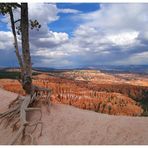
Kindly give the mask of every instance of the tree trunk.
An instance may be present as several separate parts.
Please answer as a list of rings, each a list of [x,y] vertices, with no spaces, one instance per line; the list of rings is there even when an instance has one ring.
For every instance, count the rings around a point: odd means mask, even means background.
[[[31,59],[29,45],[29,28],[28,11],[28,4],[26,3],[21,3],[21,25],[22,41],[22,48],[23,58],[24,70],[22,82],[23,88],[27,94],[31,94],[32,90],[32,68]]]
[[[9,15],[10,15],[11,25],[13,35],[14,39],[14,44],[15,52],[18,60],[19,66],[20,64],[21,74],[21,80],[23,77],[23,75],[22,75],[24,72],[23,64],[21,56],[19,52],[18,43],[15,29],[14,16],[13,15],[12,8],[10,8]]]

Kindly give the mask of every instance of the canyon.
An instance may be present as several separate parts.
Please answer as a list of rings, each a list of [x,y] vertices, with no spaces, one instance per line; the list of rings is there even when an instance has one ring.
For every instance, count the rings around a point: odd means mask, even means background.
[[[48,88],[52,90],[51,100],[53,103],[64,104],[70,105],[75,107],[87,110],[96,111],[94,112],[104,113],[112,115],[121,115],[136,116],[140,116],[147,110],[148,94],[148,76],[141,76],[137,74],[114,74],[104,73],[98,70],[72,70],[74,71],[54,72],[46,72],[38,74],[33,76],[33,84],[37,86]],[[21,87],[21,86],[17,80],[7,79],[0,79],[0,85],[3,89],[23,95],[25,95],[25,93]]]

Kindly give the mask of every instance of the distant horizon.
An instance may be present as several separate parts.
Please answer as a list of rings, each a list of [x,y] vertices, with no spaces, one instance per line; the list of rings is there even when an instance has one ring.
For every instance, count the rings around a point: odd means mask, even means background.
[[[31,68],[47,68],[51,69],[49,68],[54,69],[77,69],[81,68],[79,69],[84,68],[94,68],[92,67],[96,68],[100,66],[106,66],[110,67],[108,66],[112,67],[110,66],[114,67],[112,66],[116,67],[121,66],[122,68],[122,66],[126,67],[135,66],[148,66],[148,64],[138,64],[132,65],[134,64],[128,65],[106,65],[108,64],[105,65],[101,64],[103,65],[99,65],[95,66],[97,65],[91,66],[85,66],[81,67],[69,68],[60,68],[52,67],[48,66],[50,67],[46,66],[34,66]],[[0,66],[0,68],[21,68],[18,66]]]

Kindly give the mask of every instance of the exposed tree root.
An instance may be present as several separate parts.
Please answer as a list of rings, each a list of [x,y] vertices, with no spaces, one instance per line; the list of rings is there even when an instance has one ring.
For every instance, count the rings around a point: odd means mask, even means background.
[[[4,112],[5,113],[0,113],[0,117],[1,121],[0,124],[5,121],[5,129],[8,125],[9,126],[12,128],[12,131],[18,130],[16,134],[12,139],[9,144],[13,145],[14,144],[18,141],[17,140],[20,136],[23,138],[29,136],[31,140],[30,144],[34,144],[33,143],[34,140],[32,135],[36,129],[39,124],[41,125],[41,130],[39,136],[41,136],[42,135],[43,123],[41,122],[42,114],[41,108],[38,108],[32,107],[34,102],[36,102],[43,94],[45,95],[46,93],[46,101],[48,105],[48,109],[50,106],[50,99],[51,91],[48,89],[44,88],[40,88],[35,86],[33,90],[33,91],[32,95],[28,95],[24,97],[22,97],[18,95],[16,99],[10,103],[8,111]],[[32,123],[28,121],[27,120],[27,113],[31,111],[40,111],[40,116],[39,120]],[[28,127],[33,127],[33,129],[31,132],[27,132],[26,128]]]

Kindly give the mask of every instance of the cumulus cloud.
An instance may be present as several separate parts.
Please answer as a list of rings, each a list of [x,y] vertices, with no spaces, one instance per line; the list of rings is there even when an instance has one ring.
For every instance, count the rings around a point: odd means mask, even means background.
[[[61,13],[71,13],[76,14],[81,12],[81,11],[73,9],[68,9],[70,8],[66,9],[58,9],[58,12]]]
[[[45,44],[46,42],[50,43],[50,42],[54,44],[57,44],[66,42],[68,39],[68,34],[59,32],[60,33],[49,31],[48,36],[45,38],[39,38],[39,40],[40,42]]]
[[[136,38],[137,38],[139,33],[135,31],[136,32],[125,32],[117,34],[113,35],[115,34],[111,35],[108,35],[107,38],[113,43],[120,46],[130,45],[131,43],[131,45],[135,43],[136,42]]]
[[[34,55],[33,60],[36,55],[37,57],[39,52],[41,54],[39,59],[38,60],[37,65],[43,59],[50,55],[54,55],[52,50],[57,46],[59,46],[67,42],[68,38],[69,38],[68,34],[67,34],[63,32],[55,32],[51,31],[48,27],[48,24],[59,19],[58,13],[60,13],[59,10],[61,10],[57,8],[56,4],[35,3],[29,3],[29,19],[35,20],[35,19],[39,21],[39,22],[42,26],[40,30],[38,31],[34,30],[30,30],[30,40],[31,50],[31,54],[33,57]],[[11,54],[13,50],[14,53],[13,41],[13,37],[11,31],[9,16],[7,14],[6,17],[2,17],[0,18],[2,23],[6,23],[9,31],[0,31],[0,50],[3,50],[4,55],[6,52],[6,50],[9,50]],[[15,19],[16,20],[20,18],[19,13],[20,15],[20,10],[18,9],[14,11],[14,15]],[[77,13],[75,12],[77,11],[74,12],[74,8],[72,11],[69,9],[70,13]],[[45,51],[46,48],[48,48],[48,51],[51,52],[50,54],[46,52]],[[0,58],[1,60],[1,64],[4,61],[3,58]],[[41,48],[43,52],[44,50],[44,54],[42,54],[41,50]],[[19,41],[20,43],[20,36],[18,36]],[[67,12],[61,12],[64,13],[69,13]]]
[[[58,18],[59,20],[59,16],[57,16],[58,12],[58,8],[57,8],[56,4],[52,4],[38,3],[29,3],[29,7],[28,5],[29,11],[29,15],[30,19],[34,19],[32,20],[37,19],[39,22],[44,23],[50,23],[57,20]]]
[[[148,59],[142,60],[142,58],[139,58],[139,54],[148,50],[147,48],[148,44],[148,34],[147,32],[148,28],[146,24],[148,23],[148,15],[147,4],[101,4],[101,9],[94,12],[91,12],[87,14],[81,14],[76,18],[83,20],[83,24],[82,24],[75,30],[74,35],[74,41],[81,47],[82,47],[85,52],[85,58],[83,55],[83,59],[87,59],[84,62],[92,65],[99,64],[134,64],[134,60],[136,64],[148,64]],[[135,56],[136,53],[136,58]]]
[[[42,25],[40,31],[34,30],[30,31],[30,37],[31,51],[32,57],[34,61],[34,66],[63,67],[71,68],[73,67],[90,66],[102,64],[148,64],[148,53],[147,55],[148,47],[148,25],[148,13],[147,4],[101,4],[99,9],[96,11],[82,14],[84,13],[74,9],[58,9],[56,4],[48,4],[40,3],[42,4],[29,3],[29,15],[30,19],[37,19]],[[81,24],[74,30],[72,38],[67,33],[63,32],[55,32],[51,30],[48,26],[48,24],[60,19],[59,13],[69,13],[76,14],[75,17],[77,20],[81,20]],[[4,42],[0,37],[0,45],[1,49],[10,48]],[[7,39],[11,42],[11,36],[5,35]],[[5,34],[0,33],[2,37]]]
[[[60,46],[68,41],[68,34],[59,32],[58,34],[58,32],[48,31],[45,36],[40,36],[40,34],[37,36],[39,36],[38,38],[35,36],[31,35],[30,39],[31,41],[31,45],[33,45],[35,47],[37,48],[34,50],[36,50],[41,47],[44,48],[49,48],[49,50],[52,48],[59,46]],[[40,33],[39,31],[38,33]]]
[[[147,8],[147,4],[132,4],[128,3],[130,4],[102,4],[100,5],[101,9],[97,11],[90,13],[86,14],[88,15],[82,14],[81,13],[82,20],[83,18],[86,22],[88,26],[97,27],[101,27],[99,28],[104,29],[108,32],[118,32],[121,30],[128,30],[126,31],[133,30],[137,30],[142,29],[141,26],[142,23],[143,27],[147,27],[146,23],[148,22],[147,14],[148,12]]]
[[[12,45],[13,41],[12,34],[10,31],[6,32],[4,31],[0,31],[0,50],[7,50],[12,49]]]

